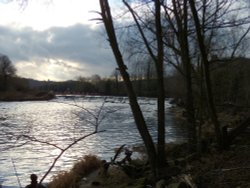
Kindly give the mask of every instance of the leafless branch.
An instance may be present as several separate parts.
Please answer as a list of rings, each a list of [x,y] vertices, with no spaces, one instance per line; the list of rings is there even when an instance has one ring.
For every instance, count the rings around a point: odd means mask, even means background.
[[[141,36],[143,40],[147,50],[148,50],[148,52],[153,60],[156,62],[156,57],[153,52],[150,46],[149,47],[149,43],[147,37],[146,38],[145,34],[142,29],[141,25],[139,23],[138,18],[139,16],[137,14],[125,0],[123,0],[123,2],[130,12],[131,13],[134,20]]]
[[[56,157],[48,170],[42,178],[41,177],[40,183],[44,182],[43,181],[48,175],[54,167],[56,163],[66,151],[79,142],[84,139],[98,133],[104,132],[105,130],[100,131],[97,130],[93,131],[93,132],[83,136],[79,138],[73,142],[68,145],[67,147],[63,148],[58,147],[55,145],[56,148],[60,149],[60,154]]]
[[[236,44],[234,49],[233,50],[231,57],[232,58],[233,58],[238,48],[242,41],[242,39],[243,41],[245,37],[246,37],[250,30],[250,25],[244,34],[243,34]]]

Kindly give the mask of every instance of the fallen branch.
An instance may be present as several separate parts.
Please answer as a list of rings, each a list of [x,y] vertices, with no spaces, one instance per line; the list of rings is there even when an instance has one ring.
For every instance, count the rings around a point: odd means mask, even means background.
[[[122,150],[125,146],[125,144],[121,146],[120,146],[118,150],[116,152],[113,158],[111,158],[111,163],[115,163],[115,161],[121,152]]]

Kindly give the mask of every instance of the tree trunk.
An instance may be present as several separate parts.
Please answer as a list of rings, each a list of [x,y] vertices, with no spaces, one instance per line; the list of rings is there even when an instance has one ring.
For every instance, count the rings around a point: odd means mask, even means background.
[[[202,61],[204,65],[204,69],[205,83],[207,94],[207,99],[209,114],[214,125],[215,132],[218,145],[221,147],[223,146],[221,129],[220,128],[220,124],[218,120],[213,97],[211,83],[210,76],[209,63],[206,48],[204,41],[204,36],[202,35],[200,22],[198,16],[197,10],[196,9],[194,0],[189,0],[189,2],[193,16],[194,21],[199,45],[200,53],[201,53]]]
[[[164,58],[163,39],[162,33],[161,16],[161,0],[157,0],[153,3],[155,3],[155,23],[156,29],[155,33],[157,45],[156,50],[157,55],[154,54],[154,50],[151,47],[149,42],[146,37],[144,32],[139,23],[135,13],[134,11],[125,0],[123,0],[124,4],[127,6],[133,17],[137,27],[141,35],[142,39],[149,54],[153,60],[155,64],[157,74],[158,98],[157,103],[158,133],[157,154],[157,176],[160,176],[163,169],[165,165],[165,99],[164,78],[164,71],[163,62]]]
[[[184,0],[183,5],[183,7],[178,7],[181,5],[175,1],[177,0],[172,0],[174,13],[177,24],[178,32],[176,33],[179,44],[180,44],[181,58],[183,65],[185,74],[186,88],[186,95],[185,106],[187,113],[187,120],[189,132],[189,142],[190,150],[195,150],[196,148],[196,143],[197,139],[196,134],[195,114],[194,107],[193,93],[192,84],[192,80],[191,63],[189,50],[188,39],[188,33],[187,26],[188,28],[188,23],[187,16],[188,18],[187,5],[187,0]],[[183,15],[180,15],[177,11],[182,9],[183,11]]]
[[[161,5],[160,0],[156,0],[155,3],[155,18],[156,28],[157,48],[157,58],[156,65],[158,85],[158,143],[157,147],[158,155],[158,169],[161,170],[165,165],[165,114],[165,99],[164,78],[164,70],[163,61],[164,57],[163,40],[162,32],[161,17]]]
[[[107,0],[101,0],[99,1],[101,8],[101,12],[102,20],[104,23],[105,27],[111,47],[121,74],[125,84],[129,100],[131,109],[134,117],[137,128],[142,138],[146,148],[150,164],[154,175],[156,176],[156,167],[157,169],[156,163],[157,159],[156,156],[157,156],[152,138],[147,128],[145,120],[137,100],[137,98],[131,83],[129,75],[126,70],[126,67],[123,60],[118,44],[115,32],[113,25],[112,17],[110,11],[109,4]]]

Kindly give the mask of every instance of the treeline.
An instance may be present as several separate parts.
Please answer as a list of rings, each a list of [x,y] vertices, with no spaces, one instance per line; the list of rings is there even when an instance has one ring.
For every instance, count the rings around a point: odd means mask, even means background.
[[[30,86],[30,82],[31,80],[23,78],[18,77],[16,74],[16,69],[9,57],[5,55],[0,55],[0,101],[16,101],[37,100],[47,100],[51,99],[55,97],[53,93],[49,92],[45,92],[38,89]]]
[[[249,83],[250,77],[250,59],[248,58],[239,57],[239,58],[221,60],[212,64],[211,68],[211,72],[213,91],[215,99],[217,105],[232,104],[243,106],[250,105],[250,87]],[[25,81],[30,83],[31,87],[46,91],[52,91],[59,94],[72,94],[95,95],[108,95],[121,96],[126,94],[124,83],[120,77],[116,78],[112,76],[108,78],[102,78],[95,74],[94,76],[87,78],[82,77],[77,80],[75,80],[60,82],[46,81],[34,83],[36,81]],[[184,102],[185,94],[185,79],[178,71],[174,71],[165,76],[165,91],[166,97],[171,98],[182,99]],[[157,97],[157,81],[154,77],[148,78],[144,76],[137,77],[136,75],[133,75],[132,84],[138,96],[153,97]],[[195,85],[194,90],[197,94],[199,91],[197,80],[194,76],[193,81]],[[25,83],[24,79],[21,83]]]
[[[125,87],[120,75],[115,71],[110,77],[102,78],[98,75],[94,75],[90,77],[80,77],[76,80],[64,81],[65,82],[43,81],[38,81],[30,79],[21,78],[16,75],[16,69],[10,60],[7,56],[1,56],[0,67],[0,92],[12,91],[19,92],[26,92],[31,90],[44,91],[48,92],[51,91],[58,94],[72,94],[95,95],[107,95],[122,96],[126,95]],[[217,61],[215,60],[211,66],[211,74],[214,98],[217,105],[223,105],[228,104],[240,106],[250,106],[250,87],[249,83],[250,79],[250,58],[239,57],[239,58],[228,59]],[[154,70],[151,70],[150,76],[142,67],[140,72],[136,72],[130,71],[133,86],[135,91],[138,96],[153,97],[157,97],[157,81],[155,78]],[[165,75],[165,91],[166,97],[180,99],[184,102],[185,94],[185,78],[177,71],[173,71]],[[193,81],[195,86],[193,90],[199,94],[199,82],[194,76]],[[130,69],[134,70],[132,65]]]

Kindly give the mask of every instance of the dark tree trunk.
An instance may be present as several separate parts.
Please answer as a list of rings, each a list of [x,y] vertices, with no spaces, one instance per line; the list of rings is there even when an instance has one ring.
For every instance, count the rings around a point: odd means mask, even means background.
[[[196,133],[195,115],[194,104],[193,96],[192,79],[192,70],[189,50],[188,39],[188,23],[187,16],[188,18],[187,4],[187,0],[183,0],[183,7],[178,7],[181,5],[175,1],[177,0],[172,0],[174,13],[177,24],[178,31],[176,33],[178,41],[180,45],[180,49],[182,64],[183,62],[185,80],[186,82],[186,95],[185,106],[187,113],[187,120],[189,131],[189,141],[190,149],[195,151],[196,147],[197,138]],[[182,9],[183,11],[183,15],[180,15],[177,11]]]
[[[161,5],[160,0],[156,0],[155,3],[155,19],[156,27],[157,47],[157,57],[156,66],[158,85],[158,143],[157,147],[158,155],[158,168],[161,170],[165,165],[165,99],[164,78],[164,74],[163,59],[164,55],[163,42],[162,30],[161,19]]]
[[[149,42],[146,37],[144,32],[138,21],[137,17],[134,11],[125,0],[123,0],[124,4],[127,6],[133,17],[140,34],[147,50],[149,54],[153,60],[155,64],[157,75],[157,83],[158,91],[157,89],[158,97],[157,104],[158,132],[157,153],[157,176],[160,176],[163,169],[164,169],[165,165],[165,99],[164,78],[164,71],[163,62],[164,58],[163,39],[162,33],[161,16],[161,2],[160,0],[156,0],[154,3],[155,7],[155,27],[156,25],[155,31],[156,41],[157,45],[156,50],[157,55],[155,55],[151,47]]]
[[[211,83],[210,76],[209,63],[206,48],[204,41],[204,37],[202,34],[201,29],[201,25],[199,20],[197,11],[196,9],[194,0],[189,0],[189,2],[193,16],[194,21],[195,25],[198,42],[201,55],[202,59],[202,62],[204,66],[204,75],[205,83],[207,94],[207,99],[209,114],[214,125],[215,132],[218,145],[222,148],[223,146],[221,129],[220,128],[220,124],[218,120],[213,97]]]
[[[129,75],[126,70],[126,66],[125,65],[121,54],[119,48],[113,25],[112,17],[110,11],[109,4],[107,0],[101,0],[99,1],[101,8],[101,12],[102,20],[105,26],[109,41],[118,66],[122,77],[126,86],[126,88],[131,108],[135,121],[138,130],[142,138],[146,148],[150,164],[154,175],[156,176],[157,167],[156,164],[156,160],[157,162],[155,147],[151,136],[150,135],[145,122],[144,118],[137,100],[137,98],[131,83]]]

